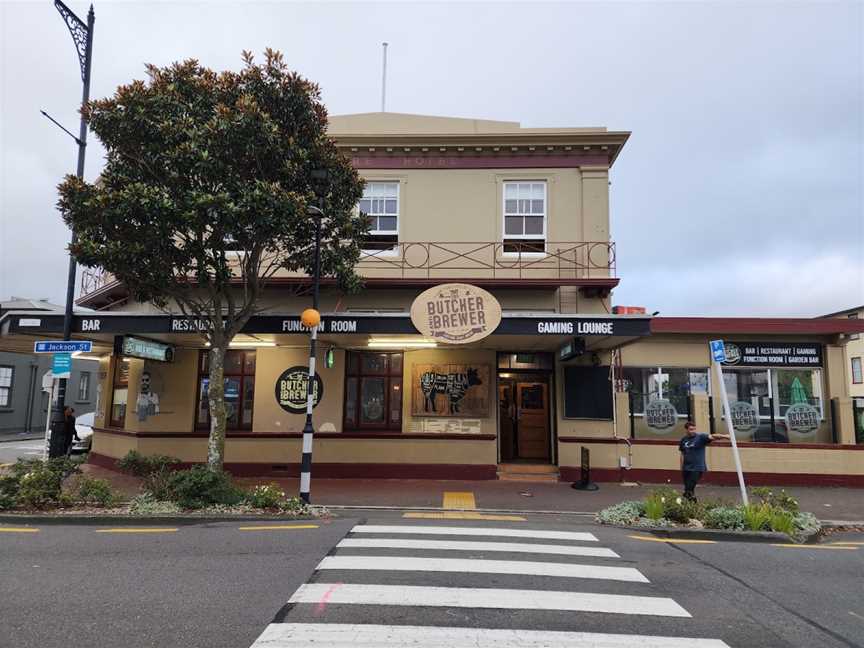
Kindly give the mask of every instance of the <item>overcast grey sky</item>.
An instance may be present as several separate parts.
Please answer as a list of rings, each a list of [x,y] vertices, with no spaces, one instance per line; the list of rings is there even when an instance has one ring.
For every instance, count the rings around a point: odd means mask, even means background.
[[[864,303],[864,2],[736,2],[460,3],[126,2],[97,1],[92,98],[107,96],[120,84],[144,76],[144,62],[162,65],[192,56],[213,69],[239,68],[242,48],[259,53],[268,46],[283,50],[289,65],[320,84],[331,115],[379,109],[381,41],[390,42],[387,109],[400,112],[520,121],[526,127],[599,125],[634,132],[611,172],[611,217],[621,283],[613,301],[673,314],[809,316]],[[0,2],[0,294],[64,300],[68,233],[54,207],[57,182],[76,165],[75,143],[38,113],[42,107],[76,133],[80,78],[73,43],[51,0]],[[102,165],[102,150],[91,138],[85,177],[95,179]],[[84,19],[89,3],[70,0],[66,3]]]

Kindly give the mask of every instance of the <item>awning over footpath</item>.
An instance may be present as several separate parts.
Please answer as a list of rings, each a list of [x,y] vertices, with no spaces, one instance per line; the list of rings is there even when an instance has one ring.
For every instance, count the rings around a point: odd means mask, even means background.
[[[592,342],[589,346],[597,349],[622,344],[651,334],[651,317],[635,315],[600,315],[529,313],[505,313],[491,337],[496,338],[499,344],[511,344],[524,348],[554,348],[567,338],[582,337]],[[73,339],[91,340],[110,349],[115,335],[141,335],[178,345],[202,346],[200,333],[210,327],[210,320],[203,318],[190,318],[181,315],[91,311],[75,313],[72,326]],[[370,336],[420,336],[408,313],[324,313],[318,334],[325,340],[330,336],[342,342],[362,344]],[[0,350],[30,352],[35,339],[62,339],[63,315],[41,311],[9,311],[0,320]],[[299,314],[263,314],[252,317],[240,333],[247,336],[260,336],[277,341],[283,336],[305,336],[307,332],[300,323]],[[490,342],[488,338],[482,344],[486,345]]]

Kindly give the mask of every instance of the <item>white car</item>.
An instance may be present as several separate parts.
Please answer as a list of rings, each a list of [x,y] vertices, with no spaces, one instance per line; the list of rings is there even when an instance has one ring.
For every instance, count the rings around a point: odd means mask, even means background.
[[[84,453],[91,451],[93,427],[95,416],[94,412],[82,414],[82,415],[76,418],[76,434],[80,440],[74,440],[71,449],[71,454]]]

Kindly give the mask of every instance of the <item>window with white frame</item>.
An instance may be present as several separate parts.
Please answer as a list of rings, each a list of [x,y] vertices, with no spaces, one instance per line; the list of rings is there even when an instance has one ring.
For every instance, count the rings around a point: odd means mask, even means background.
[[[14,367],[10,366],[0,366],[0,407],[7,408],[11,406],[11,394],[14,371]]]
[[[77,400],[80,402],[89,400],[90,386],[90,372],[81,372],[79,376],[78,391],[78,395]]]
[[[856,384],[864,383],[864,372],[862,372],[862,357],[851,357],[852,378],[852,382]]]
[[[859,314],[857,313],[847,314],[847,319],[859,319]],[[853,340],[857,340],[860,338],[860,334],[856,333],[850,335],[850,339]]]
[[[504,191],[504,253],[545,253],[547,201],[546,196],[546,181],[510,181],[503,183]]]
[[[394,251],[398,243],[399,191],[399,182],[367,182],[364,189],[363,195],[359,203],[359,211],[370,220],[370,228],[363,246],[363,250],[374,251]]]

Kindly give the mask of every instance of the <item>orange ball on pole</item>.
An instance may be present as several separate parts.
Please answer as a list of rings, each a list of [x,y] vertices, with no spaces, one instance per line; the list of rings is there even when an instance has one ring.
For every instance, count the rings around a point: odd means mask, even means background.
[[[310,329],[319,325],[321,320],[320,312],[315,309],[309,308],[302,312],[301,317],[301,322],[303,326]]]

